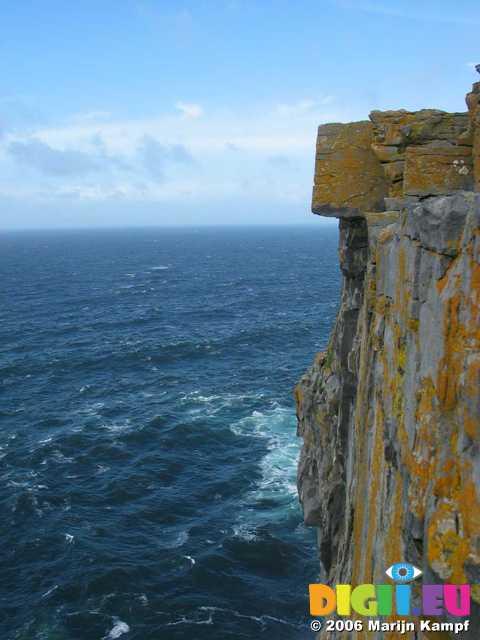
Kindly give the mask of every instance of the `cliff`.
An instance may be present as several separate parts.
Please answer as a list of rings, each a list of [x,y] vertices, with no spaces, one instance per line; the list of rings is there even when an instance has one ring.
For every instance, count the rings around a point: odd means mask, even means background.
[[[312,209],[315,214],[340,218],[339,260],[343,276],[341,303],[327,349],[318,355],[295,389],[299,434],[304,440],[298,471],[298,489],[306,524],[317,528],[322,581],[331,584],[386,583],[385,570],[394,563],[408,561],[424,571],[424,583],[480,583],[480,440],[480,82],[467,97],[468,112],[451,114],[436,110],[371,112],[369,121],[346,124],[330,124],[319,126]],[[471,632],[461,637],[480,637],[480,585],[472,588]],[[319,635],[323,637],[403,638],[424,636],[369,632]]]

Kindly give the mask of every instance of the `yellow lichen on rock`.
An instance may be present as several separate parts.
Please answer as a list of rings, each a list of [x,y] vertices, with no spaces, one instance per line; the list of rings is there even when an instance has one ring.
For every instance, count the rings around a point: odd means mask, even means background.
[[[307,524],[317,527],[321,568],[325,582],[353,584],[384,581],[387,566],[404,560],[422,568],[426,582],[479,583],[480,569],[480,213],[479,177],[477,159],[480,82],[468,99],[469,114],[447,114],[434,110],[373,112],[371,130],[366,123],[321,126],[317,156],[313,211],[340,217],[340,261],[344,279],[340,309],[326,353],[317,358],[296,391],[299,433],[304,439],[298,474],[299,493]],[[464,638],[477,638],[480,627],[480,587],[472,587],[472,633]],[[367,638],[415,638],[410,634],[363,632],[342,637]],[[371,205],[383,189],[386,202]],[[347,151],[347,142],[353,147],[358,134],[358,149]],[[363,154],[369,159],[361,168],[358,164]]]
[[[409,146],[406,151],[405,168],[403,191],[404,195],[423,196],[448,194],[454,191],[463,189],[467,190],[473,188],[473,172],[472,151],[471,147],[448,145],[444,144],[438,145],[431,144],[419,146]]]
[[[475,189],[480,192],[480,82],[473,84],[472,92],[468,94],[466,100],[469,111],[471,122],[471,130],[470,128],[471,139],[473,143],[473,159],[475,182]]]
[[[383,207],[383,199],[386,194],[386,182],[380,165],[371,149],[373,126],[368,121],[349,124],[330,124],[320,126],[318,131],[316,160],[312,206],[313,211],[322,215],[335,215],[339,209],[346,215],[355,216],[366,210],[377,210]]]

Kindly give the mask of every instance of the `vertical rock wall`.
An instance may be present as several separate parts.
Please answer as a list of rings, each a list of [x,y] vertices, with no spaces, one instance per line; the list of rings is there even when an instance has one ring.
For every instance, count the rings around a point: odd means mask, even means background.
[[[449,114],[435,110],[372,112],[370,122],[319,127],[313,205],[314,213],[340,217],[339,259],[344,280],[341,303],[327,350],[319,355],[296,387],[298,431],[304,442],[298,470],[298,488],[306,524],[317,528],[321,571],[324,582],[357,584],[386,582],[384,571],[395,562],[408,561],[423,570],[425,583],[480,583],[480,192],[479,140],[480,82],[467,97],[469,114]],[[480,638],[480,588],[473,587],[472,633],[461,637]],[[327,637],[397,638],[397,634],[351,633]]]

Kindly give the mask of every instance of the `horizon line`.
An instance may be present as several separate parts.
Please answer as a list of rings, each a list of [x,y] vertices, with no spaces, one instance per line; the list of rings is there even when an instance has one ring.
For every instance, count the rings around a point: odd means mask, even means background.
[[[333,222],[334,218],[329,218],[318,216],[318,221],[298,222],[282,222],[270,223],[266,222],[262,223],[249,222],[241,223],[184,223],[132,225],[128,224],[124,225],[100,225],[84,226],[20,227],[0,228],[0,234],[16,233],[23,232],[47,232],[86,231],[110,231],[133,230],[172,229],[230,228],[273,227],[312,227],[320,225],[334,228]],[[332,220],[332,222],[327,222],[327,220]]]

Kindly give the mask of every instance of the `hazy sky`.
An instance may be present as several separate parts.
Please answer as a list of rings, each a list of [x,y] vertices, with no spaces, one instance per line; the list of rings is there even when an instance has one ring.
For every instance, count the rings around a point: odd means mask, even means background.
[[[464,95],[476,78],[471,63],[480,62],[480,2],[476,0],[311,0],[72,0],[3,0],[0,12],[0,228],[146,224],[312,222],[309,212],[316,128],[321,122],[365,119],[371,109],[436,107],[447,110],[465,111]]]

